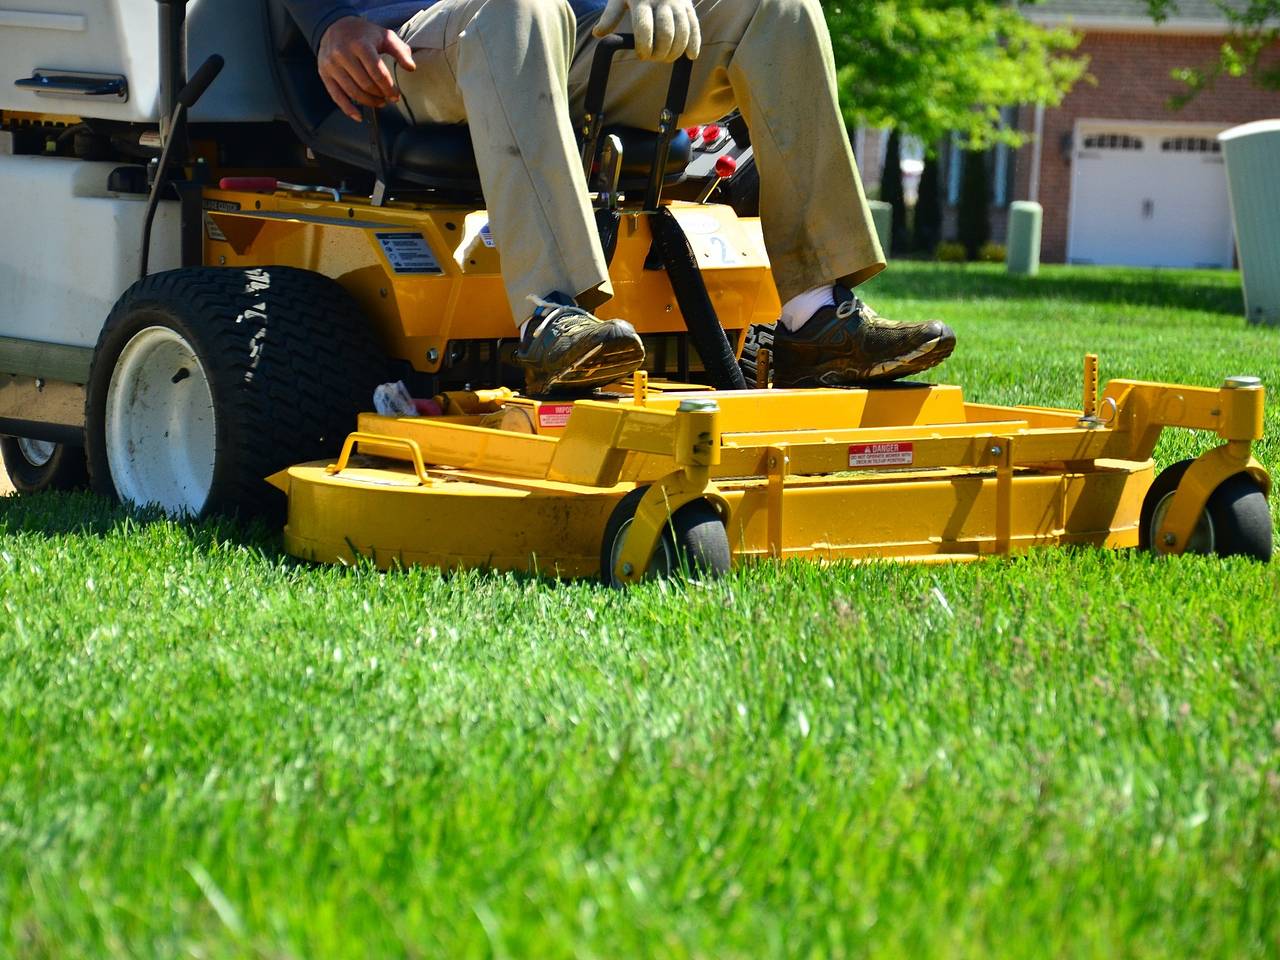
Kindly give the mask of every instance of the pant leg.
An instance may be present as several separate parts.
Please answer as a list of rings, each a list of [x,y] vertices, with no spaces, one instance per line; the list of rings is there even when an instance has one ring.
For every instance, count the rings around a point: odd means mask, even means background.
[[[577,296],[588,307],[607,300],[612,292],[588,197],[567,102],[567,77],[574,50],[576,20],[567,0],[442,0],[411,19],[400,32],[413,51],[417,71],[397,70],[402,108],[415,122],[468,123],[493,234],[497,242],[505,286],[517,324],[531,313],[528,295],[543,296],[556,290]]]
[[[818,0],[695,0],[703,39],[702,53],[695,63],[684,123],[705,123],[722,117],[738,105],[749,127],[760,180],[761,219],[776,284],[783,302],[809,288],[838,280],[852,287],[884,269],[885,261],[840,114],[830,39]],[[609,122],[654,128],[665,96],[670,67],[639,61],[632,52],[617,53],[605,102]],[[577,53],[569,79],[571,106],[580,114],[594,43],[587,43]]]

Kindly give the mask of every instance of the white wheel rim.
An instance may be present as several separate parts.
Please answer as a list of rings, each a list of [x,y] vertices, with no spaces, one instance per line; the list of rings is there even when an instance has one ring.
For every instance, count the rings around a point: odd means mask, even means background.
[[[112,481],[121,500],[138,506],[155,504],[171,515],[196,515],[204,508],[212,486],[216,451],[216,420],[211,389],[205,372],[190,343],[169,327],[153,326],[141,330],[126,344],[113,370],[106,397],[105,444]]]
[[[1211,554],[1214,550],[1216,540],[1213,522],[1207,510],[1203,510],[1183,553]],[[1153,511],[1149,539],[1154,549],[1157,542],[1156,538],[1174,498],[1174,491],[1163,496]]]
[[[17,438],[17,445],[24,458],[33,466],[38,468],[46,465],[52,459],[57,448],[57,444],[51,441],[38,440],[29,438]]]

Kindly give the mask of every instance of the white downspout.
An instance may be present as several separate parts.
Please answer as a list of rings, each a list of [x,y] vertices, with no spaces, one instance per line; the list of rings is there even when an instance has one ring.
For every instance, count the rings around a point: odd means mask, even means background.
[[[1034,116],[1034,129],[1032,145],[1032,162],[1028,193],[1028,200],[1038,203],[1039,195],[1041,165],[1042,161],[1045,108],[1043,101],[1036,104]]]

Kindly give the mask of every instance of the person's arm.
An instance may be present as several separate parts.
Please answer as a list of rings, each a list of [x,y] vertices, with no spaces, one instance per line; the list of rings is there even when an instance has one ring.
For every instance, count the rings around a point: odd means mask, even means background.
[[[364,19],[354,7],[329,0],[284,0],[287,8],[317,53],[318,71],[326,90],[342,112],[355,121],[361,122],[360,106],[378,108],[400,99],[393,77],[381,58],[384,53],[392,56],[400,66],[411,71],[415,68],[410,49],[396,33]]]
[[[311,49],[315,52],[319,51],[322,36],[329,26],[339,19],[349,16],[360,16],[359,10],[349,3],[334,2],[334,0],[284,0],[285,7],[305,37]]]

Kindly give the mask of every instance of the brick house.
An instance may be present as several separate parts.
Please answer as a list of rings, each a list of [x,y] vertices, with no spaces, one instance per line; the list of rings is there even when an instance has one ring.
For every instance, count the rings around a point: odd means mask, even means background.
[[[1077,52],[1089,58],[1088,73],[1056,109],[1025,107],[1008,111],[1006,120],[1031,136],[1030,142],[1016,152],[999,146],[988,155],[992,178],[992,227],[995,240],[1003,239],[1009,200],[1036,199],[1044,206],[1042,257],[1046,262],[1108,263],[1147,266],[1232,267],[1234,248],[1223,161],[1215,136],[1222,130],[1252,120],[1280,117],[1280,91],[1262,91],[1245,79],[1223,78],[1180,110],[1171,109],[1170,100],[1186,88],[1170,75],[1175,68],[1213,63],[1227,30],[1211,0],[1182,0],[1179,13],[1158,26],[1151,21],[1141,0],[1049,0],[1028,10],[1028,17],[1046,25],[1071,27],[1085,34]],[[941,178],[947,192],[944,236],[954,236],[961,152],[956,144],[942,154]]]

